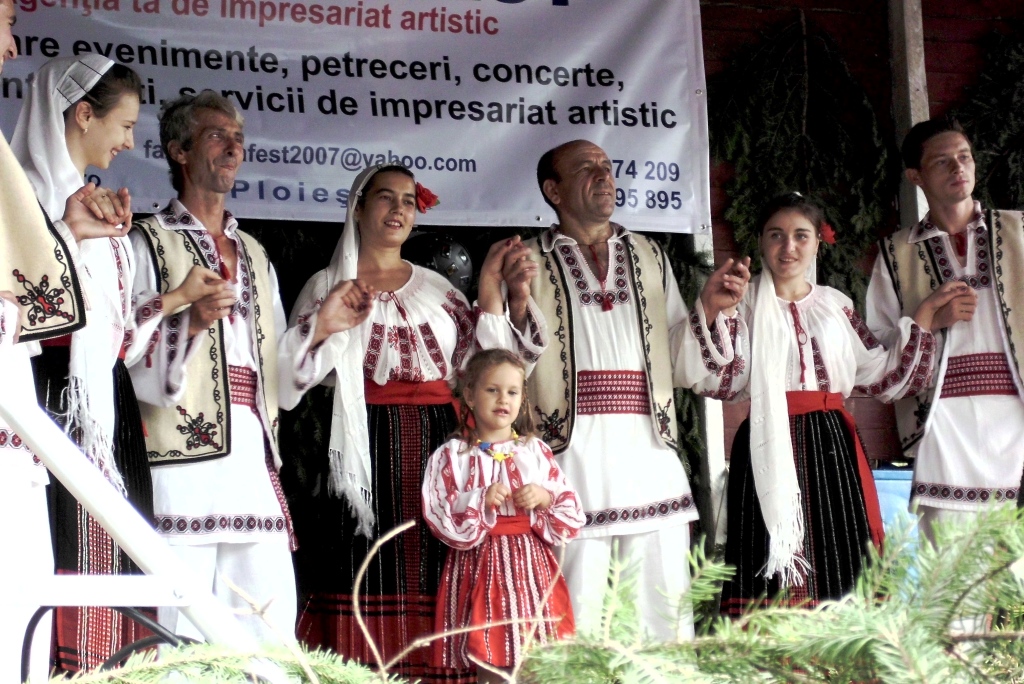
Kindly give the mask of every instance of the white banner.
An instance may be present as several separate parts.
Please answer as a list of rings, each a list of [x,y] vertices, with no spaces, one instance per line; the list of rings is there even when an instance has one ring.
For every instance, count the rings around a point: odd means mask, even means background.
[[[240,217],[343,221],[348,189],[357,171],[369,164],[392,161],[413,167],[419,180],[438,194],[442,203],[423,218],[423,223],[477,226],[540,226],[554,220],[534,180],[537,161],[544,151],[563,142],[584,137],[603,147],[613,161],[617,186],[616,220],[631,228],[680,232],[708,232],[710,223],[706,104],[698,0],[76,0],[14,0],[19,12],[15,31],[22,57],[4,65],[0,129],[12,133],[27,78],[48,57],[99,51],[139,71],[146,86],[133,152],[122,153],[108,171],[89,170],[105,185],[130,187],[137,212],[155,211],[173,195],[159,145],[157,118],[159,102],[208,87],[233,99],[246,119],[245,158],[229,206]]]

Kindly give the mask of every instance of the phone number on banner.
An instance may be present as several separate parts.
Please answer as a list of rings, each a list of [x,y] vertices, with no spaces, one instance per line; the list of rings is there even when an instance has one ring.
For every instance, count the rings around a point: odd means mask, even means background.
[[[616,179],[627,177],[634,179],[659,182],[677,182],[681,176],[680,165],[675,162],[664,162],[612,159],[613,173]],[[681,191],[630,188],[616,187],[616,206],[634,208],[642,206],[651,209],[681,209],[683,204]]]

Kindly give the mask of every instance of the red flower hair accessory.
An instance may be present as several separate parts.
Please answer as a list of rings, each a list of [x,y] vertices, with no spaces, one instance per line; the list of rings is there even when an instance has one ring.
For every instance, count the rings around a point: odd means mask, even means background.
[[[440,204],[439,197],[430,190],[418,182],[415,183],[416,192],[416,198],[417,208],[420,213],[424,213],[431,208]]]
[[[820,231],[820,238],[826,243],[833,246],[836,242],[835,232],[832,226],[827,222],[823,222]]]

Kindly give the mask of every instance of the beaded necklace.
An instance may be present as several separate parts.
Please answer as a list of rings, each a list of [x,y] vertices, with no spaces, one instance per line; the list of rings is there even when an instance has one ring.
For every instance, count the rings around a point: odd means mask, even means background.
[[[484,442],[478,439],[474,443],[479,449],[493,458],[496,462],[500,463],[507,459],[512,457],[515,453],[510,449],[507,451],[494,451],[493,442]],[[514,444],[518,439],[518,435],[513,428],[511,431],[511,440]]]

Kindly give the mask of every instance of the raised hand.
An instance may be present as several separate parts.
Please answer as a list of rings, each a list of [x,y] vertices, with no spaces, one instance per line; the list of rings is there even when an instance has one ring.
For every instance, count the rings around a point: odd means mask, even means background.
[[[539,274],[539,265],[530,258],[530,249],[516,236],[505,255],[503,261],[502,275],[507,287],[510,316],[517,327],[522,330],[525,324],[526,310],[530,294],[532,281]]]
[[[977,306],[977,292],[963,281],[948,281],[930,294],[919,306],[914,316],[914,320],[924,329],[934,332],[950,326],[959,321],[971,321]]]
[[[519,238],[517,237],[494,243],[490,247],[480,270],[478,285],[478,303],[482,310],[495,315],[502,315],[504,310],[504,302],[501,292],[501,284],[504,279],[503,273],[505,257]]]
[[[550,507],[552,500],[552,496],[550,492],[539,485],[531,483],[523,486],[516,490],[512,496],[513,502],[517,508],[529,511],[536,509],[544,510]]]
[[[706,317],[709,322],[717,318],[718,314],[723,312],[730,316],[735,312],[736,308],[745,295],[750,279],[750,258],[746,257],[740,260],[730,258],[720,267],[714,271],[705,284],[701,292],[700,297]]]
[[[484,502],[485,507],[496,508],[502,505],[511,493],[511,489],[499,482],[493,484],[488,487],[485,493]]]
[[[229,315],[235,303],[236,299],[233,287],[229,282],[224,281],[213,286],[214,291],[193,302],[190,308],[189,339],[199,332],[210,328],[214,322]]]
[[[312,345],[316,346],[332,334],[350,329],[359,325],[370,315],[376,291],[357,280],[340,282],[331,290],[319,309]]]
[[[130,208],[131,198],[128,190],[124,188],[116,192],[110,189],[97,187],[94,183],[89,183],[71,195],[66,202],[63,220],[68,226],[78,243],[86,239],[124,236],[131,225],[132,213]]]

